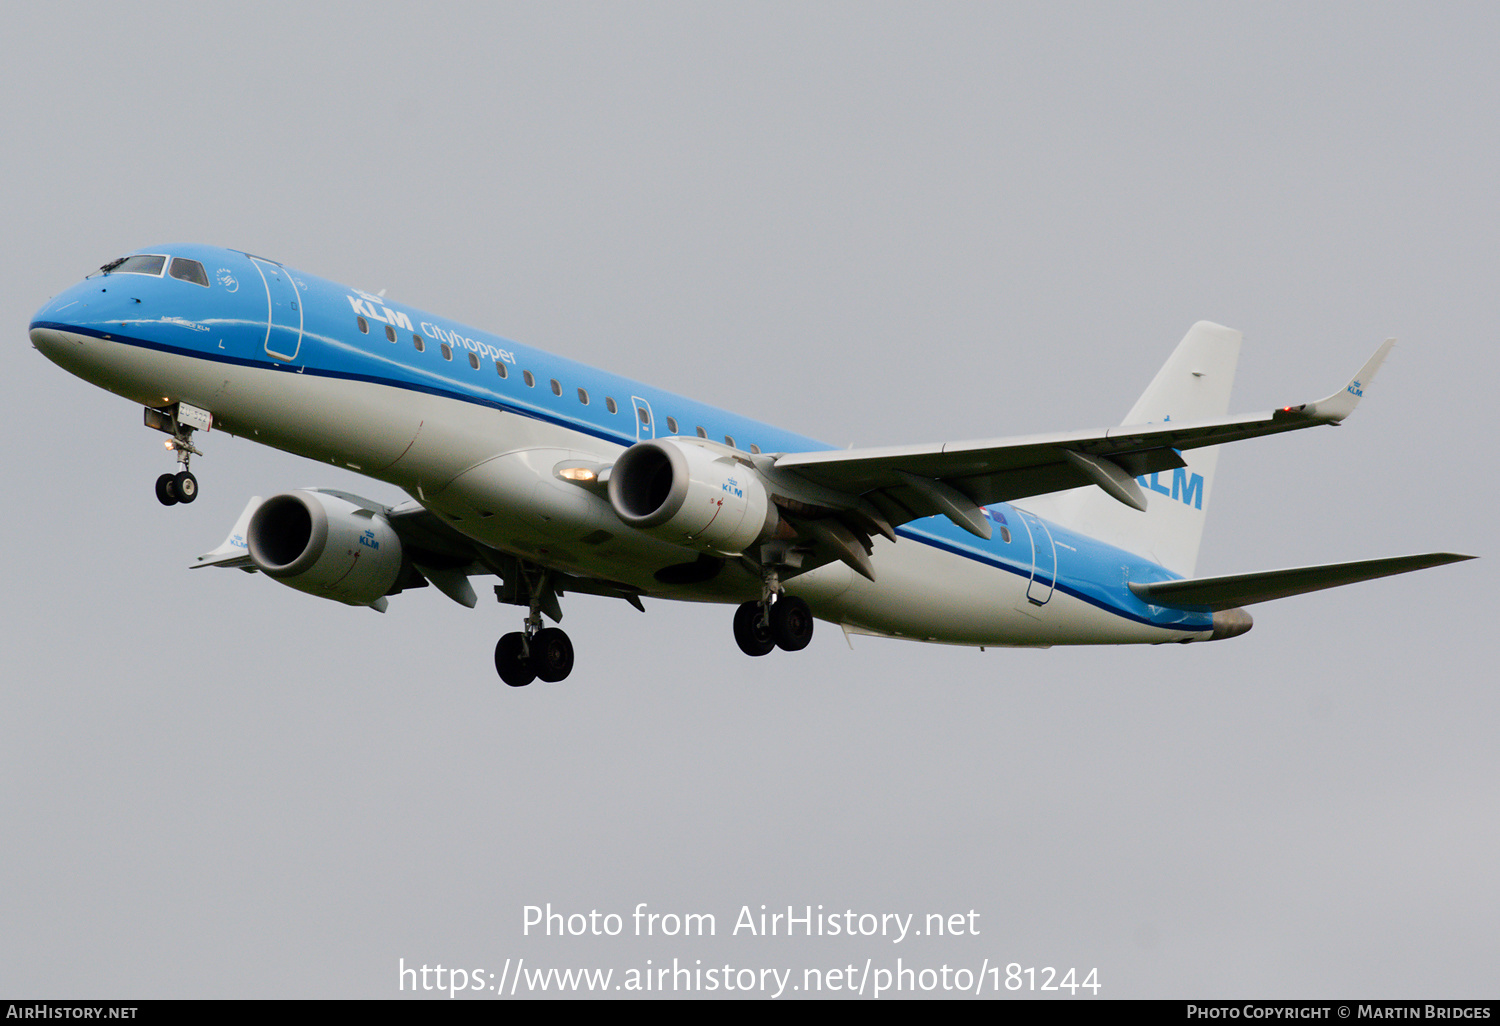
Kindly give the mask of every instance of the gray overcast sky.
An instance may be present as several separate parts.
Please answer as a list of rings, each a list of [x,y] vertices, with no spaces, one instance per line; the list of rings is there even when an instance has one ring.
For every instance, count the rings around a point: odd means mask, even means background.
[[[1497,997],[1500,909],[1494,538],[1499,15],[1493,4],[500,4],[9,4],[0,20],[0,137],[4,142],[0,307],[10,324],[0,649],[0,997],[397,997],[398,961],[499,971],[504,962],[644,969],[646,959],[761,968],[1029,966],[1097,968],[1104,997]],[[1215,574],[1445,548],[1488,559],[1256,607],[1256,630],[1224,645],[983,652],[843,637],[826,623],[803,654],[745,659],[731,641],[729,609],[574,597],[564,606],[579,662],[566,684],[507,690],[489,664],[495,637],[520,625],[510,607],[459,608],[431,590],[397,597],[386,616],[312,599],[257,576],[185,569],[224,536],[247,497],[316,483],[397,502],[388,487],[225,436],[206,439],[197,504],[163,510],[150,487],[171,462],[130,404],[70,377],[30,349],[24,325],[45,299],[121,252],[178,240],[229,245],[844,445],[934,441],[1116,423],[1193,320],[1209,318],[1245,331],[1235,411],[1318,398],[1346,379],[1382,337],[1402,339],[1366,402],[1346,426],[1232,446],[1222,457],[1199,573]],[[978,936],[886,939],[732,937],[741,905],[884,913],[980,912]],[[549,902],[563,911],[715,913],[714,939],[523,938],[522,906]]]

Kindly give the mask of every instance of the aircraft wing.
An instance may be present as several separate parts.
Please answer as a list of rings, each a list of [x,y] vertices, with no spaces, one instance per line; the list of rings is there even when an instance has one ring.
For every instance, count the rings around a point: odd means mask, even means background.
[[[863,498],[871,508],[863,511],[881,532],[914,519],[941,514],[980,537],[989,538],[989,522],[979,510],[979,506],[1093,484],[1125,504],[1144,511],[1146,501],[1135,477],[1185,466],[1180,451],[1343,421],[1353,410],[1395,341],[1385,341],[1343,389],[1314,402],[1282,407],[1264,414],[1182,423],[1165,422],[1122,426],[1101,430],[930,445],[779,454],[772,465],[830,490]]]
[[[1328,565],[1312,566],[1245,574],[1151,583],[1129,583],[1129,589],[1148,603],[1177,609],[1206,609],[1218,611],[1475,558],[1468,555],[1449,553],[1429,553]]]

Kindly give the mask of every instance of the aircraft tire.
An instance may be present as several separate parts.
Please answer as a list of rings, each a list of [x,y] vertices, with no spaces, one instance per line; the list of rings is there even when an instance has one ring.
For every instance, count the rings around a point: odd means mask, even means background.
[[[178,501],[185,504],[193,502],[198,496],[198,484],[194,475],[187,471],[181,471],[173,477],[174,490]]]
[[[771,606],[769,616],[771,633],[776,645],[786,651],[799,651],[807,646],[813,634],[814,620],[807,603],[796,596],[783,595]]]
[[[525,638],[521,632],[513,632],[502,636],[497,643],[494,656],[496,669],[503,682],[512,687],[523,687],[531,683],[536,676],[528,660],[524,659],[522,654],[525,646]]]
[[[173,474],[163,474],[157,479],[155,487],[156,496],[162,505],[169,506],[177,504],[179,499],[175,490],[175,479]]]
[[[739,606],[734,616],[733,625],[735,640],[744,653],[753,657],[763,656],[771,651],[776,645],[769,626],[762,617],[761,603],[752,601]]]
[[[535,634],[530,643],[531,655],[530,664],[537,678],[545,682],[558,682],[564,680],[571,672],[574,662],[574,650],[568,635],[559,628],[544,628]]]

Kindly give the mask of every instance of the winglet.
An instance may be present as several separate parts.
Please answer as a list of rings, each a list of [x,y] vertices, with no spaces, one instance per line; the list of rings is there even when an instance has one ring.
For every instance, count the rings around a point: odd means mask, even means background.
[[[1382,343],[1363,367],[1342,390],[1325,398],[1298,408],[1288,408],[1293,412],[1299,412],[1316,420],[1336,424],[1353,412],[1363,394],[1364,389],[1368,387],[1397,340],[1391,338]]]
[[[253,567],[253,563],[249,555],[246,537],[249,522],[263,501],[262,497],[254,496],[249,501],[224,541],[214,550],[199,556],[190,568],[198,568],[210,566],[240,568],[244,569]]]

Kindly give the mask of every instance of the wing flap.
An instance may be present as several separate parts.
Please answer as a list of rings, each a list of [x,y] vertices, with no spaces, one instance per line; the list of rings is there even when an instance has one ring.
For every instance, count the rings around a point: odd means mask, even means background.
[[[1170,608],[1219,611],[1475,558],[1468,555],[1449,553],[1429,553],[1334,564],[1301,567],[1246,574],[1149,583],[1129,583],[1130,590],[1146,602]]]

